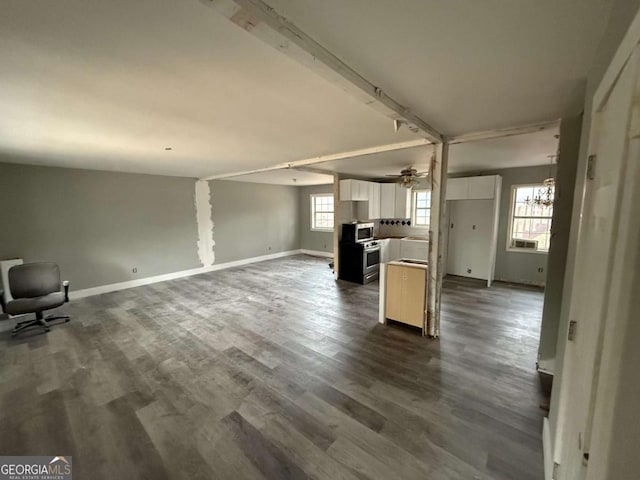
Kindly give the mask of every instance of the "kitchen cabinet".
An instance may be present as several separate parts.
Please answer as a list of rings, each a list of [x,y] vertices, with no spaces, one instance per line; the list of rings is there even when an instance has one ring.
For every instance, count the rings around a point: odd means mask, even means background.
[[[357,215],[360,220],[372,220],[381,218],[380,214],[381,198],[380,199],[381,192],[380,183],[374,182],[365,182],[368,190],[367,196],[368,200],[366,202],[360,201],[357,205]]]
[[[401,258],[401,239],[382,239],[378,241],[380,248],[380,257],[381,255],[380,263],[386,263]]]
[[[381,201],[381,184],[374,182],[368,182],[369,191],[368,200],[368,219],[380,219]]]
[[[493,199],[495,195],[496,175],[489,176],[484,176],[470,177],[468,185],[468,199]]]
[[[402,258],[417,259],[427,261],[428,259],[428,242],[423,240],[402,239],[400,242],[400,257]]]
[[[447,180],[446,193],[446,200],[466,200],[468,196],[468,178],[451,178]]]
[[[401,258],[401,240],[399,239],[391,238],[393,239],[389,239],[389,261],[393,261],[398,259]]]
[[[340,180],[340,201],[367,201],[369,198],[369,182],[352,179],[347,179],[343,180]]]
[[[484,199],[495,199],[498,182],[502,178],[498,175],[489,175],[487,176],[482,176],[455,178],[448,179],[447,183],[446,200],[461,200]]]
[[[381,190],[381,194],[380,209],[381,218],[394,218],[395,212],[395,185],[391,183],[380,183]]]
[[[380,263],[383,264],[389,262],[389,239],[379,239],[381,240],[377,240],[380,247]]]
[[[418,267],[392,264],[386,266],[385,318],[415,326],[424,329],[426,290],[426,280],[427,269]]]
[[[382,183],[380,193],[380,218],[397,219],[406,219],[410,218],[411,200],[411,190],[403,187],[395,183]]]
[[[501,192],[501,176],[471,177],[464,179],[451,179],[455,180],[470,180],[467,184],[467,197],[474,197],[465,199],[451,199],[447,193],[448,234],[445,263],[447,274],[486,280],[489,287],[493,280],[495,269],[500,198]]]

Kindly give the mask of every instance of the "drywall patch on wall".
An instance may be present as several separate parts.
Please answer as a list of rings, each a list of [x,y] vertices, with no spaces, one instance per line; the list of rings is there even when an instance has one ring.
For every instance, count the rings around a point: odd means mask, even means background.
[[[214,225],[212,219],[212,210],[210,198],[210,191],[209,182],[204,180],[197,180],[195,183],[195,195],[196,217],[198,232],[198,239],[197,243],[199,259],[204,267],[213,265],[215,260],[213,232]]]

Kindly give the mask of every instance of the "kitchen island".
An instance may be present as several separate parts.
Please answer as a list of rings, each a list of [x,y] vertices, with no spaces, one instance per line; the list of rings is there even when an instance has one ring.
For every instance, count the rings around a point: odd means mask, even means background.
[[[426,331],[426,290],[428,278],[428,263],[423,260],[406,258],[380,264],[379,322],[384,324],[391,320],[403,323],[420,328],[423,335]]]

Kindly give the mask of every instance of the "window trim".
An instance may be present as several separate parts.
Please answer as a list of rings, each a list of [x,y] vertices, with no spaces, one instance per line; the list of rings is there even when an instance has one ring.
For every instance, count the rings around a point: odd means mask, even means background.
[[[430,214],[428,217],[429,223],[425,225],[422,224],[418,225],[416,220],[417,216],[416,214],[417,206],[417,196],[418,192],[430,193],[430,189],[422,188],[420,189],[413,189],[411,196],[411,228],[430,228]],[[431,214],[431,205],[428,210]]]
[[[510,204],[508,222],[509,220],[506,242],[506,251],[513,253],[537,254],[548,255],[550,250],[530,250],[511,247],[511,242],[513,233],[515,198],[517,188],[536,187],[541,187],[544,185],[540,182],[537,183],[515,184],[511,185]],[[551,219],[554,217],[525,217],[528,218],[540,218]],[[551,229],[550,234],[551,236]]]
[[[310,194],[310,231],[319,232],[332,233],[334,230],[333,226],[329,228],[320,228],[314,227],[315,221],[315,214],[314,210],[315,200],[313,200],[317,197],[331,197],[333,200],[333,205],[334,225],[335,223],[335,199],[333,193],[317,193],[313,194]]]

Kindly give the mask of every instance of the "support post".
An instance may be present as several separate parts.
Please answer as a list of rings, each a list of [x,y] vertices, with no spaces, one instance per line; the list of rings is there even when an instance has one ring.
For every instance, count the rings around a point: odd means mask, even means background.
[[[433,338],[439,337],[440,329],[440,313],[442,284],[444,269],[442,254],[443,250],[443,236],[442,231],[445,227],[447,171],[449,143],[446,141],[441,144],[434,145],[434,153],[432,157],[430,170],[431,196],[431,202],[429,236],[429,278],[427,284],[427,309],[425,334]]]
[[[340,175],[334,172],[333,177],[334,212],[333,220],[333,244],[334,278],[336,280],[338,279],[339,269],[339,238],[340,230],[339,217],[340,195]]]

